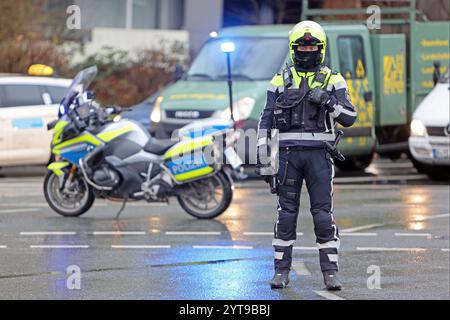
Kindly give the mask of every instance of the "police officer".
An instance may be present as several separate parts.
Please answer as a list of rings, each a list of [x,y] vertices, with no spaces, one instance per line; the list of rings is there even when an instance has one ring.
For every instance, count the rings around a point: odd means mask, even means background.
[[[266,104],[260,118],[258,132],[258,158],[260,163],[267,150],[272,129],[279,129],[279,166],[277,175],[278,217],[274,228],[275,274],[270,284],[272,288],[285,288],[289,282],[289,272],[291,267],[293,245],[296,239],[296,230],[301,190],[304,180],[309,194],[316,238],[325,285],[328,290],[341,290],[341,285],[336,275],[338,270],[338,250],[340,242],[338,230],[333,215],[333,191],[334,161],[327,151],[324,141],[334,142],[336,122],[345,127],[351,126],[356,121],[356,113],[350,98],[345,80],[340,73],[333,72],[324,64],[326,49],[326,34],[320,25],[312,21],[302,21],[289,32],[289,43],[290,55],[293,65],[274,76],[268,88]]]

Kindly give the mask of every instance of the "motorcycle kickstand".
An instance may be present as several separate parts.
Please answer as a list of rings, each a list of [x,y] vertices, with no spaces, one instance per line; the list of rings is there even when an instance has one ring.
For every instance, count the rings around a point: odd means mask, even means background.
[[[126,204],[128,200],[128,197],[124,198],[124,199],[121,207],[117,213],[115,219],[118,220],[121,214],[125,208]]]

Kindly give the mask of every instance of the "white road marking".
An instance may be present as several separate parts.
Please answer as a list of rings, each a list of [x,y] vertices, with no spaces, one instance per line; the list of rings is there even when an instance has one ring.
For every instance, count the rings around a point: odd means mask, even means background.
[[[425,175],[419,174],[415,174],[417,175],[403,175],[405,176],[400,175],[394,176],[395,175],[390,176],[386,176],[366,177],[360,177],[336,178],[333,180],[337,183],[354,183],[358,182],[360,183],[365,182],[386,181],[399,180],[403,181],[410,180],[424,180],[429,178]]]
[[[20,232],[20,235],[29,236],[33,236],[50,235],[56,236],[61,235],[77,235],[77,232],[71,232],[73,231],[67,232],[49,232],[45,231],[41,232],[40,231],[38,232]]]
[[[14,202],[15,203],[0,203],[0,207],[2,208],[6,208],[13,207],[16,209],[9,209],[12,210],[22,210],[15,207],[27,207],[26,211],[28,208],[32,208],[35,210],[37,210],[38,209],[34,207],[48,208],[48,204],[44,202],[33,202],[21,203],[20,205],[16,205],[18,204]]]
[[[5,249],[8,247],[5,245],[0,245],[0,249]]]
[[[376,233],[360,233],[354,232],[356,233],[348,232],[340,232],[339,235],[342,236],[378,236],[378,234]]]
[[[365,225],[357,227],[349,228],[341,230],[342,233],[349,233],[366,230],[369,229],[380,227],[384,226],[386,224],[368,224],[370,225]]]
[[[440,250],[444,252],[449,252],[450,250],[449,248],[444,248]]]
[[[0,193],[0,198],[21,198],[23,197],[23,193],[2,193],[1,195]],[[36,193],[38,192],[34,193],[30,192],[26,192],[27,197],[31,197],[36,196],[34,197],[40,196],[38,197],[42,196],[42,192]],[[22,190],[24,189],[22,188],[21,188]]]
[[[246,250],[250,250],[254,248],[251,246],[241,246],[237,245],[229,246],[222,246],[204,245],[193,245],[195,246],[191,246],[195,249],[227,249]]]
[[[450,213],[446,213],[448,214],[433,215],[429,216],[424,216],[419,218],[413,221],[419,221],[419,222],[421,221],[432,220],[440,218],[450,217]]]
[[[294,246],[293,249],[296,250],[312,250],[316,251],[319,249],[316,247],[308,247]]]
[[[377,162],[370,165],[369,168],[412,168],[413,166],[414,165],[410,162],[397,162],[399,163],[389,162],[385,163],[381,162]]]
[[[120,235],[146,235],[146,232],[142,231],[95,231],[91,233],[94,235],[106,235],[104,236],[111,235],[115,235],[113,236]]]
[[[275,234],[272,232],[245,232],[243,234],[245,235],[256,236],[263,235],[272,236]],[[298,236],[302,236],[305,235],[301,232],[297,232],[297,233]]]
[[[292,267],[297,274],[297,275],[310,276],[311,274],[309,270],[308,270],[306,266],[303,262],[294,260],[292,263]]]
[[[409,252],[414,251],[419,252],[426,251],[426,249],[424,248],[397,248],[379,247],[357,247],[357,250],[360,251],[389,251],[396,252],[394,251],[403,252]]]
[[[3,213],[11,213],[34,212],[39,211],[39,209],[35,208],[24,208],[20,209],[12,209],[0,210],[0,214]],[[15,206],[17,206],[16,204]]]
[[[395,236],[404,237],[412,236],[413,237],[426,237],[430,239],[432,238],[431,234],[429,233],[395,233]]]
[[[346,300],[343,298],[338,296],[327,291],[314,291],[316,294],[327,299],[328,300]]]
[[[31,245],[30,248],[33,249],[84,249],[89,248],[89,245]]]
[[[164,233],[167,235],[221,235],[221,232],[213,232],[189,231],[168,231]]]
[[[116,249],[169,249],[172,247],[169,245],[112,245],[111,248]]]

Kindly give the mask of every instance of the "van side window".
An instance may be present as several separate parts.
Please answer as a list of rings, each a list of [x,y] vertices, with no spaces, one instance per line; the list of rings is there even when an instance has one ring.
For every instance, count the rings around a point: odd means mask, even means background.
[[[35,85],[14,85],[3,85],[4,100],[2,104],[3,107],[12,107],[27,106],[42,105],[44,104],[39,86]]]
[[[364,47],[362,39],[360,36],[342,36],[338,38],[338,44],[340,72],[345,78],[364,78],[366,75],[366,68],[364,52]]]

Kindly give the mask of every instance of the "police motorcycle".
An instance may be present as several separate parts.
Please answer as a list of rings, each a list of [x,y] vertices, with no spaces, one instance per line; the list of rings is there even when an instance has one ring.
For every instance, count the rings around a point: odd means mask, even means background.
[[[47,125],[48,130],[54,130],[51,147],[55,160],[48,167],[49,171],[44,180],[44,193],[46,201],[53,210],[62,216],[75,217],[82,215],[90,209],[96,198],[123,202],[117,218],[129,200],[144,200],[150,202],[168,202],[171,197],[176,197],[180,205],[187,213],[199,219],[212,219],[223,213],[230,205],[233,194],[233,181],[230,175],[230,166],[224,164],[225,152],[233,142],[233,138],[222,137],[222,133],[201,135],[191,138],[187,136],[178,140],[158,140],[153,137],[138,123],[131,120],[121,119],[120,115],[123,110],[119,107],[101,107],[94,102],[94,93],[86,90],[97,74],[97,67],[93,66],[80,71],[74,79],[60,105],[58,119]],[[234,161],[234,168],[240,167],[239,161]]]

